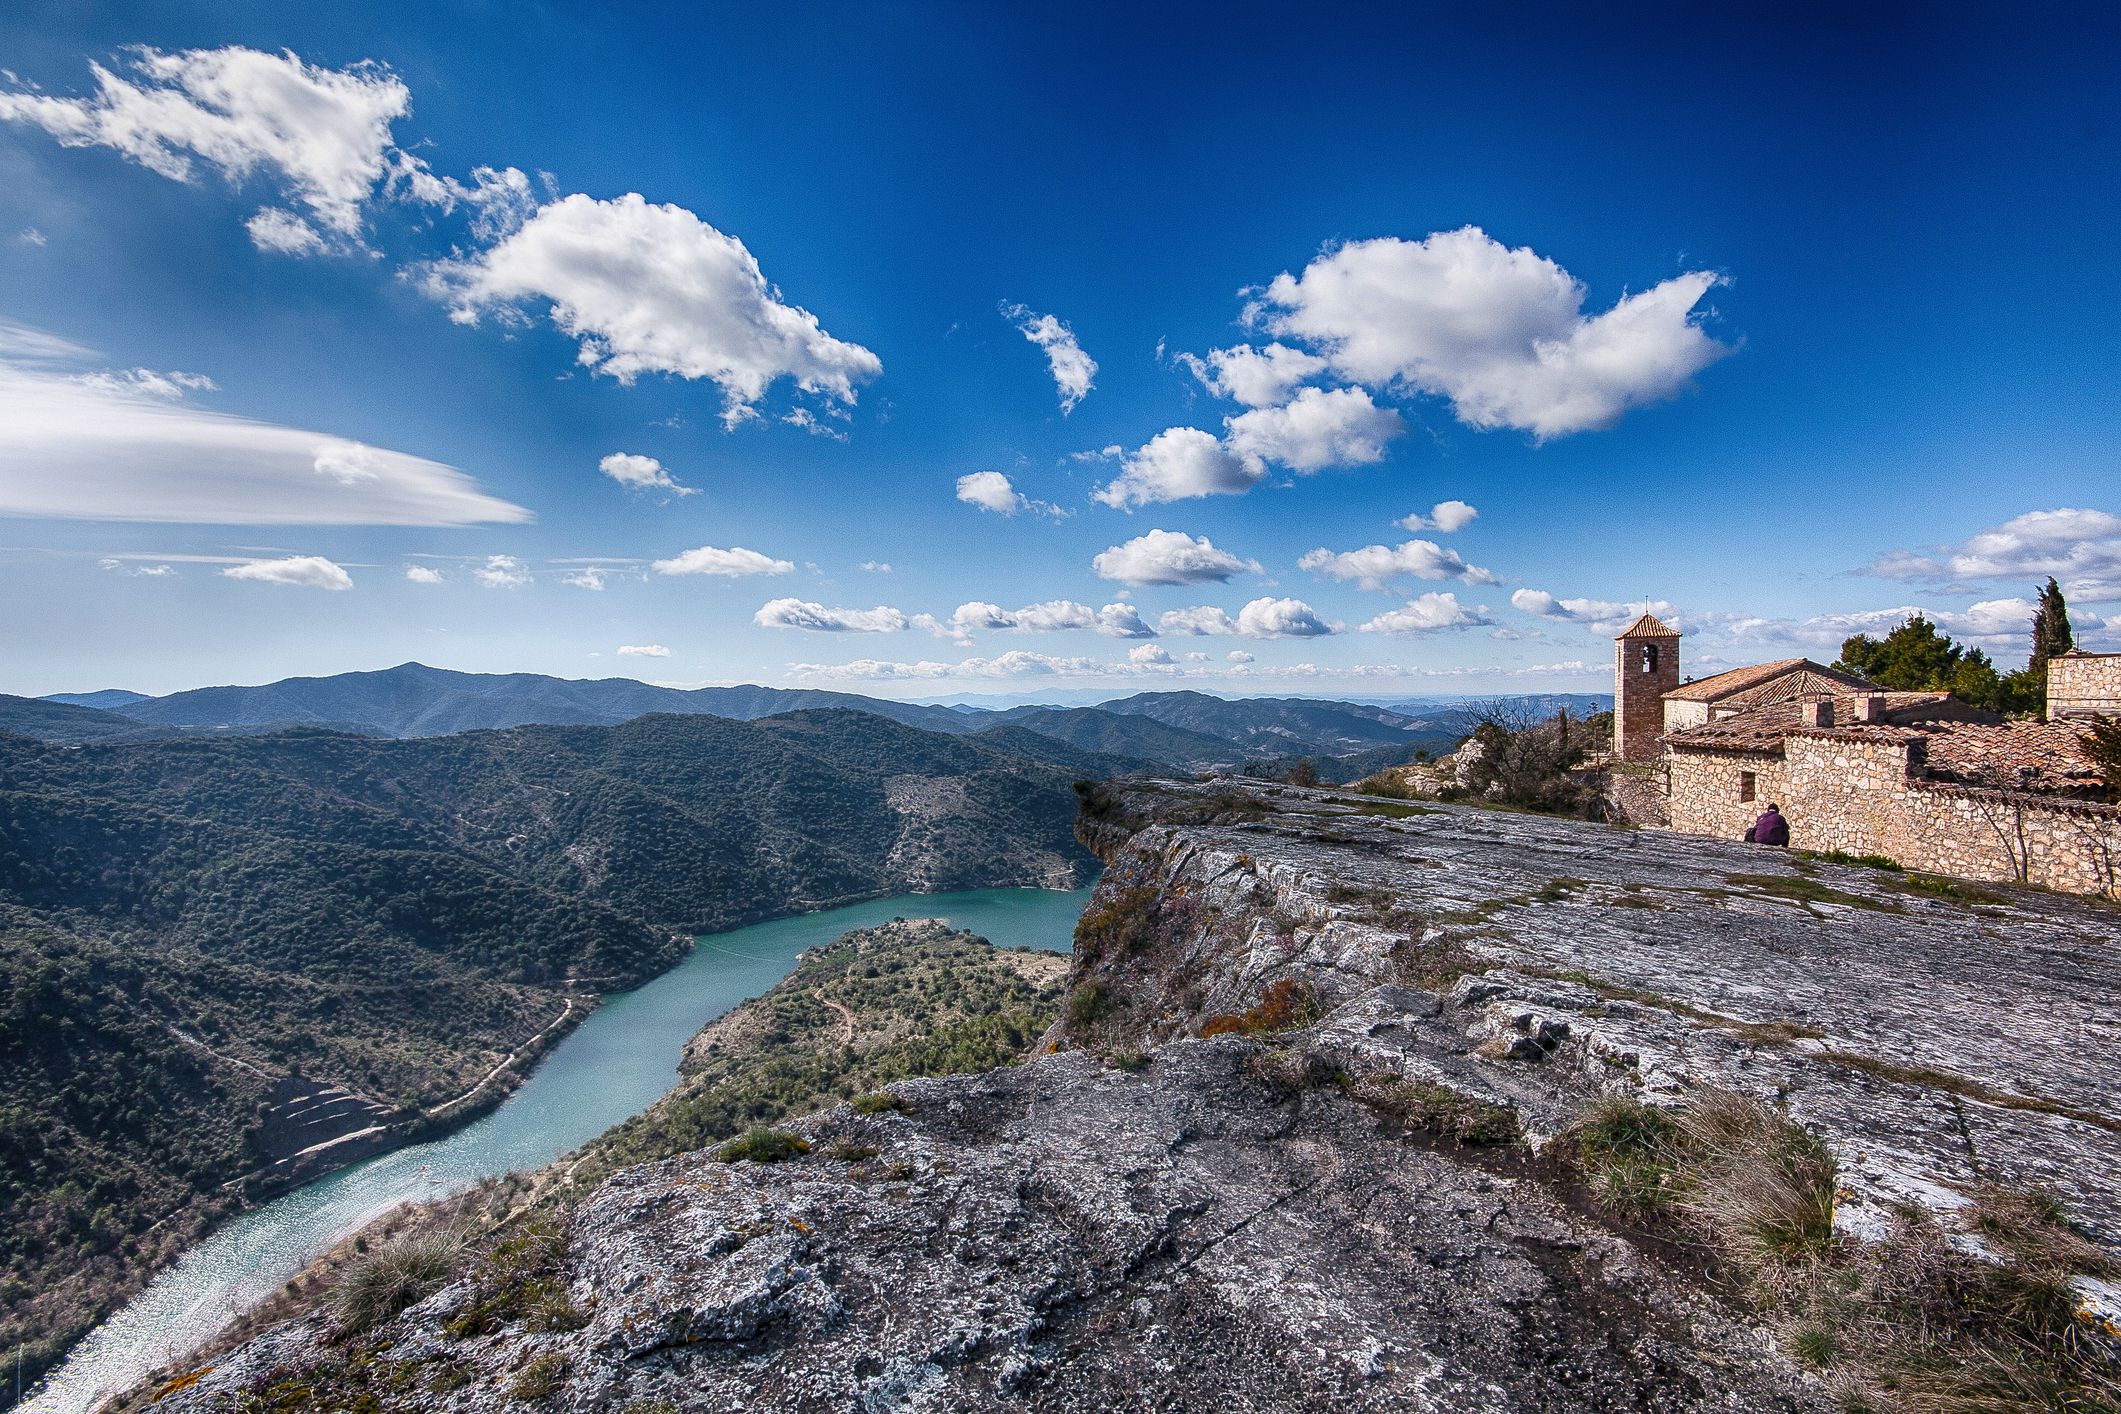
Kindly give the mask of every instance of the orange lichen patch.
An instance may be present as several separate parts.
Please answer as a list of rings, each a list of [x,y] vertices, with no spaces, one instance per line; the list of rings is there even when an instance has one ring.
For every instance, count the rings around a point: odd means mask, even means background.
[[[179,1375],[166,1382],[153,1393],[150,1400],[158,1400],[196,1385],[207,1375],[211,1373],[214,1367],[209,1365]]]
[[[1269,985],[1258,1003],[1244,1013],[1219,1015],[1209,1018],[1202,1026],[1200,1034],[1204,1039],[1225,1034],[1253,1035],[1284,1030],[1306,1023],[1316,1012],[1315,994],[1309,984],[1285,977]]]

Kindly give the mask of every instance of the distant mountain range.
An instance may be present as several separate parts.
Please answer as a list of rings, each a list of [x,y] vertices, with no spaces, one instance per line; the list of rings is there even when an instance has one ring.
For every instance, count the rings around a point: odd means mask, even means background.
[[[846,707],[945,735],[1011,731],[1008,748],[1065,766],[1067,757],[1023,740],[1034,735],[1099,759],[1080,763],[1109,770],[1234,768],[1258,759],[1357,758],[1389,765],[1423,751],[1446,752],[1470,729],[1475,717],[1466,702],[1416,698],[1399,705],[1288,697],[1223,698],[1195,691],[1147,692],[1082,707],[923,705],[837,692],[746,686],[679,689],[626,679],[572,680],[533,674],[473,674],[410,663],[386,670],[290,679],[258,686],[209,687],[153,697],[116,689],[32,699],[0,696],[0,731],[66,744],[209,735],[252,735],[310,727],[375,737],[418,738],[529,725],[616,725],[654,712],[749,721],[799,710]],[[1547,709],[1595,710],[1603,698],[1573,693],[1520,699]]]

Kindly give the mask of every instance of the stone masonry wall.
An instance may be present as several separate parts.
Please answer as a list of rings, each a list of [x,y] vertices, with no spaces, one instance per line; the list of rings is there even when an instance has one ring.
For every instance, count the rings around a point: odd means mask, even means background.
[[[2098,713],[2121,716],[2121,654],[2098,654],[2072,653],[2050,659],[2048,663],[2048,714],[2050,718]]]
[[[1650,635],[1617,639],[1615,664],[1614,753],[1624,760],[1652,760],[1657,756],[1665,723],[1664,693],[1678,687],[1678,636]],[[1654,666],[1645,672],[1645,651],[1655,654]]]
[[[2116,870],[2121,864],[2121,807],[1999,791],[1958,787],[1911,777],[1906,744],[1799,733],[1786,738],[1784,758],[1733,752],[1676,751],[1669,754],[1673,828],[1740,839],[1766,801],[1777,800],[1790,824],[1792,846],[1822,852],[1884,856],[1910,869],[1969,879],[2006,882],[2018,879],[2068,892],[2118,896]],[[1756,772],[1756,801],[1739,803],[1739,771]]]

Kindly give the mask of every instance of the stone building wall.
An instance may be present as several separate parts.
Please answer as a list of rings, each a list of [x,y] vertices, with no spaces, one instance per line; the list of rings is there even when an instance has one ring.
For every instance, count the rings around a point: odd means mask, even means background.
[[[2121,654],[2096,654],[2074,652],[2051,658],[2047,665],[2047,697],[2049,718],[2097,714],[2121,715]]]
[[[1667,732],[1707,723],[1710,719],[1710,705],[1705,702],[1685,700],[1666,700],[1663,705],[1663,718],[1664,728]]]
[[[2121,896],[2121,807],[2052,797],[1953,786],[1912,776],[1907,741],[1862,740],[1823,732],[1785,737],[1784,755],[1686,750],[1669,752],[1672,827],[1689,832],[1739,839],[1768,800],[1778,801],[1789,823],[1793,848],[1887,857],[1912,870],[2002,883],[2018,879],[2068,892]],[[1755,773],[1755,801],[1741,803],[1741,770]]]

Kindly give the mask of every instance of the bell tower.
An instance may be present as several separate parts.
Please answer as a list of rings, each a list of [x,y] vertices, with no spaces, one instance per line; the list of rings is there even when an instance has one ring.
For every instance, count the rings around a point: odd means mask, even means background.
[[[1679,686],[1679,632],[1646,612],[1615,639],[1617,648],[1614,690],[1614,754],[1622,760],[1645,760],[1656,756],[1664,729],[1663,695]]]

